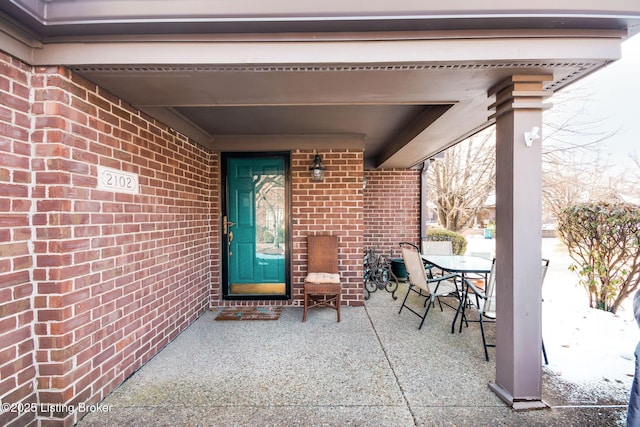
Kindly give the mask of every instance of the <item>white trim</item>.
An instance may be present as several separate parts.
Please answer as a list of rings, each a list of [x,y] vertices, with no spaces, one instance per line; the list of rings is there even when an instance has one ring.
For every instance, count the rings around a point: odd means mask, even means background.
[[[154,64],[191,65],[298,64],[383,64],[461,62],[468,63],[488,61],[504,62],[515,61],[538,61],[571,60],[610,61],[620,58],[620,38],[578,37],[549,38],[545,37],[532,38],[456,39],[369,41],[227,42],[168,42],[60,43],[44,45],[42,49],[34,50],[32,65],[85,65],[127,64],[132,66]]]

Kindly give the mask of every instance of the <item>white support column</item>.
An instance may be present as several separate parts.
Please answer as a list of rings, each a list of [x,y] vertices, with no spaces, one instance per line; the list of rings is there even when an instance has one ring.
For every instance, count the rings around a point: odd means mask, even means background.
[[[525,141],[526,134],[537,128],[540,136],[542,125],[542,112],[546,105],[542,102],[548,94],[543,90],[543,82],[553,80],[551,75],[514,75],[490,91],[489,96],[496,96],[495,108],[496,126],[496,285],[497,299],[496,348],[496,381],[488,386],[515,410],[542,408],[546,406],[542,401],[541,310],[541,213],[541,138]]]

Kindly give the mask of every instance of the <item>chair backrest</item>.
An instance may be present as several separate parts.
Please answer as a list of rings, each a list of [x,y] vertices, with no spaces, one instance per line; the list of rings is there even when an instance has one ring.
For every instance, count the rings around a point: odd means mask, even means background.
[[[495,300],[496,290],[495,269],[496,261],[494,257],[493,261],[491,271],[488,277],[487,282],[488,282],[485,289],[485,294],[487,297],[484,303],[483,312],[489,317],[495,318],[496,306]],[[549,263],[549,259],[542,259],[541,281],[541,285],[543,284],[545,279]]]
[[[339,273],[338,264],[338,237],[333,235],[307,235],[308,273],[330,273],[334,274]]]
[[[431,292],[428,285],[426,274],[420,253],[412,246],[404,245],[406,246],[401,246],[402,255],[408,275],[409,282],[413,285],[416,286],[430,294]]]
[[[416,249],[416,251],[420,251],[420,250],[417,245],[414,244],[409,242],[401,242],[399,243],[400,247],[407,245],[412,247]]]
[[[496,266],[496,262],[495,257],[492,262],[492,267],[486,282],[485,291],[486,299],[484,302],[482,310],[487,317],[491,317],[495,318],[496,308],[496,279],[495,274]]]
[[[441,255],[452,255],[453,253],[452,245],[451,241],[432,241],[426,240],[428,241],[422,241],[422,254]]]

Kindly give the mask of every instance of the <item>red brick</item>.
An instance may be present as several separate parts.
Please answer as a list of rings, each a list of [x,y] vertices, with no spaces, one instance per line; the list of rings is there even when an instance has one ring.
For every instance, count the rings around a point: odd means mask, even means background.
[[[88,274],[90,271],[90,264],[83,264],[81,265],[75,265],[69,266],[62,268],[54,268],[50,269],[49,274],[51,280],[63,280],[79,276]]]
[[[47,165],[49,170],[58,170],[82,174],[89,174],[89,166],[85,163],[65,159],[55,158],[48,160]]]
[[[72,235],[72,231],[71,227],[51,227],[43,228],[39,227],[35,229],[37,238],[42,240],[55,239],[59,239],[70,238]]]
[[[0,288],[12,286],[31,282],[30,281],[29,271],[18,271],[12,273],[4,274],[0,274]]]
[[[16,185],[4,183],[0,183],[0,193],[5,197],[19,197],[21,198],[28,197],[28,192],[29,188],[25,185]],[[0,156],[1,159],[4,156]]]
[[[70,173],[62,171],[60,172],[36,172],[36,183],[41,184],[70,184]]]
[[[69,306],[65,308],[53,309],[44,309],[38,310],[37,319],[42,322],[51,321],[62,321],[67,319],[71,316],[73,311]]]
[[[2,342],[4,346],[14,345],[31,338],[31,334],[28,327],[22,327],[6,333],[0,334],[0,342]]]
[[[89,250],[87,251],[77,252],[73,254],[73,263],[76,264],[89,262],[100,258],[100,250]]]
[[[41,255],[37,257],[37,263],[38,267],[52,267],[67,266],[71,265],[72,257],[71,255]]]
[[[74,240],[51,241],[48,246],[49,252],[56,253],[68,252],[81,250],[85,250],[90,248],[90,241],[87,239],[76,239]]]
[[[13,300],[20,300],[25,297],[30,296],[33,292],[33,284],[31,283],[24,283],[26,284],[18,285],[13,287]],[[5,330],[7,329],[0,328],[0,330]]]
[[[40,391],[39,394],[40,402],[43,402],[51,404],[66,403],[72,398],[73,394],[73,387],[69,387],[68,389],[62,390]]]
[[[58,211],[69,212],[71,205],[71,200],[54,200],[48,199],[50,200],[41,200],[37,202],[37,208],[39,212]]]
[[[0,257],[17,257],[23,255],[29,254],[29,249],[26,242],[18,242],[16,243],[8,243],[0,244]]]
[[[36,155],[44,158],[49,157],[57,157],[68,158],[70,154],[71,150],[68,146],[61,144],[48,143],[44,144],[36,144],[35,147]]]
[[[26,200],[19,199],[15,199],[11,201],[11,210],[14,212],[29,212],[32,205],[32,201],[25,199]]]

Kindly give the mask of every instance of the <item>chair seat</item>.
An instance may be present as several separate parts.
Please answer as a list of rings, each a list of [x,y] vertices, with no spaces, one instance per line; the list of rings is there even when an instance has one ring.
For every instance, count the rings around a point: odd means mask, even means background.
[[[306,276],[305,281],[306,283],[317,284],[340,284],[340,275],[331,273],[322,273],[317,272],[313,273],[310,273]]]
[[[429,288],[431,289],[431,293],[435,296],[442,296],[452,294],[457,292],[457,286],[453,283],[448,280],[443,280],[438,283],[429,283]]]
[[[325,294],[329,295],[338,294],[341,289],[341,283],[328,283],[324,284],[312,283],[305,283],[304,287],[305,293],[312,295],[320,295]]]

